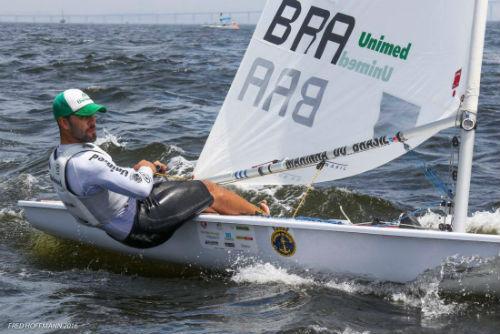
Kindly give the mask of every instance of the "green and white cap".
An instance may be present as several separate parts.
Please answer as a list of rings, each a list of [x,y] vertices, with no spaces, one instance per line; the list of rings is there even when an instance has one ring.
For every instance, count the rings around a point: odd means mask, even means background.
[[[83,116],[91,116],[98,112],[105,112],[107,111],[105,107],[101,105],[94,103],[92,99],[88,95],[82,91],[78,89],[68,89],[63,92],[59,93],[55,98],[53,102],[53,112],[55,119],[72,115]]]

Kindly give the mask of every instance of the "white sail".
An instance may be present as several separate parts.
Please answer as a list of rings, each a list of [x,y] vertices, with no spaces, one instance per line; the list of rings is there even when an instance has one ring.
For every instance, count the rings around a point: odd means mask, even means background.
[[[270,0],[267,4],[236,76],[197,164],[195,171],[196,178],[205,178],[244,169],[271,161],[298,157],[350,144],[396,131],[412,129],[456,114],[465,90],[475,1],[465,0],[426,0],[412,1],[390,0]],[[392,145],[341,158],[327,164],[316,182],[345,178],[375,168],[396,158],[406,152],[404,145]],[[243,182],[255,184],[302,184],[310,182],[316,171],[313,167],[250,179]],[[429,138],[430,134],[407,142],[412,148]]]

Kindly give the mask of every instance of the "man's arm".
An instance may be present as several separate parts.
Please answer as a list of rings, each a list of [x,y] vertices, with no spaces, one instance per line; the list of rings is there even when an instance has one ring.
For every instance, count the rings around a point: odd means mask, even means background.
[[[147,164],[142,163],[137,169],[117,166],[111,159],[97,152],[91,151],[87,151],[70,159],[68,167],[73,168],[77,175],[78,181],[81,183],[84,196],[96,186],[101,187],[120,194],[139,199],[149,196],[153,186],[153,171],[154,165],[150,163],[152,167]],[[74,184],[71,179],[70,185]]]

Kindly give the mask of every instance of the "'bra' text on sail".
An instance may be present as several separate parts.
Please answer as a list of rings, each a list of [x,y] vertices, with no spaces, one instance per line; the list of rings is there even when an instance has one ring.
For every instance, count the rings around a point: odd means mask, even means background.
[[[272,101],[275,96],[280,96],[282,100],[279,113],[279,116],[284,117],[287,112],[290,100],[297,90],[301,76],[301,72],[295,69],[288,68],[284,68],[278,78],[273,89],[267,95],[264,99],[271,77],[275,69],[274,62],[258,57],[254,61],[238,96],[238,100],[243,101],[249,89],[250,85],[258,89],[253,102],[253,107],[259,107],[265,111],[269,111]],[[304,81],[300,89],[301,99],[295,104],[291,117],[297,123],[309,127],[313,126],[316,114],[321,104],[328,81],[315,76],[311,76]],[[264,73],[263,76],[258,74]]]
[[[317,47],[314,53],[314,58],[321,59],[328,43],[331,42],[338,44],[338,48],[332,58],[331,63],[336,64],[350,37],[355,27],[355,18],[351,16],[341,13],[336,14],[329,20],[331,15],[330,11],[316,6],[311,6],[299,29],[295,34],[294,40],[290,50],[296,51],[298,46],[305,35],[312,37],[312,40],[304,53],[308,53],[310,47],[314,42],[318,34],[323,30],[320,42]],[[264,37],[265,40],[276,45],[280,45],[286,42],[292,32],[292,28],[291,24],[296,21],[300,14],[302,9],[301,3],[296,0],[283,0]],[[343,34],[335,33],[336,24],[344,24],[346,28]],[[313,18],[317,20],[319,18],[321,21],[318,28],[312,25]],[[293,14],[291,18],[286,17],[285,12],[293,10]]]

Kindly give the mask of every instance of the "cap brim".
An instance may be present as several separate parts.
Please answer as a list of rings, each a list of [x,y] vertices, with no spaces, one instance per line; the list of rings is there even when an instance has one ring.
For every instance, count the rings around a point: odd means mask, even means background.
[[[74,115],[81,116],[91,116],[97,113],[98,112],[105,112],[108,110],[103,106],[98,104],[92,103],[81,108],[81,109],[74,113]]]

